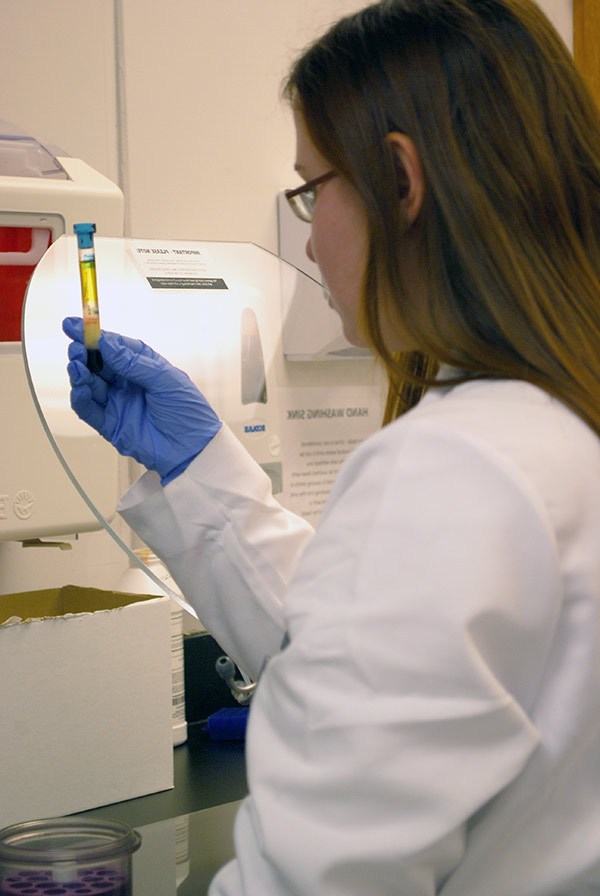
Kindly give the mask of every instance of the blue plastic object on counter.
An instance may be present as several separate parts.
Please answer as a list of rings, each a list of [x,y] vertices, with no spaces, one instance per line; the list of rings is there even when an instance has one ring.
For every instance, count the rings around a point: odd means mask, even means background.
[[[204,730],[208,732],[212,740],[245,740],[247,723],[249,711],[249,707],[227,707],[219,710],[208,717]]]

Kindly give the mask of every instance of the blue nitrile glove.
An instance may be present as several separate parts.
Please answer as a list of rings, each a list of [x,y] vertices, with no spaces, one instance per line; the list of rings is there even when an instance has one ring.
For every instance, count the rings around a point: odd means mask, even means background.
[[[71,384],[71,406],[78,416],[96,430],[122,454],[134,458],[150,470],[157,471],[164,486],[181,473],[222,427],[222,423],[186,373],[176,368],[142,341],[103,331],[98,345],[103,361],[103,369],[98,373],[91,373],[86,366],[87,353],[83,341],[83,323],[81,318],[67,317],[63,322],[63,330],[72,341],[68,348],[69,362],[67,369]]]

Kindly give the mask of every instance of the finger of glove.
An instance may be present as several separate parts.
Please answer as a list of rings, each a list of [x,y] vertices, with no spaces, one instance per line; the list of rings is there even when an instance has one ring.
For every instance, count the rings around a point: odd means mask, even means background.
[[[69,362],[67,366],[67,371],[72,388],[86,385],[90,391],[91,399],[103,408],[107,406],[110,386],[103,378],[90,372],[85,363],[85,351],[84,354],[84,359],[77,358]]]
[[[63,319],[62,326],[63,332],[71,339],[77,341],[75,342],[83,343],[84,338],[83,333],[83,322],[82,317],[70,316]]]
[[[83,361],[79,358],[73,358],[67,365],[67,371],[72,388],[86,385],[90,390],[91,395],[91,387],[92,375],[85,365],[85,357]]]
[[[70,361],[77,361],[85,366],[87,359],[87,351],[83,343],[74,341],[69,343],[67,351],[68,357]]]
[[[120,352],[125,348],[129,349],[135,354],[140,354],[160,360],[165,360],[160,354],[155,351],[150,346],[139,339],[108,331],[102,331],[102,336],[105,337],[107,345],[112,349]]]
[[[66,318],[63,324],[63,328],[67,335],[74,334],[75,341],[70,342],[67,349],[68,357],[70,361],[76,361],[87,367],[88,353],[83,341],[77,341],[79,331],[83,330],[81,319],[75,318]],[[96,378],[110,383],[114,380],[115,376],[114,372],[109,364],[103,363],[102,370],[97,373]],[[100,387],[99,383],[95,381],[94,385],[90,384],[95,396],[105,394],[101,391],[97,392]]]
[[[112,333],[104,333],[101,338],[99,344],[103,359],[112,367],[116,374],[145,389],[149,389],[160,374],[171,371],[176,374],[176,369],[160,355],[142,341]]]
[[[71,406],[77,416],[110,441],[110,434],[106,432],[104,408],[95,402],[92,395],[92,391],[89,384],[83,383],[72,387],[70,396]]]
[[[142,352],[161,357],[148,346],[140,340],[127,337],[121,335],[110,331],[101,331],[101,340],[104,336],[111,346],[120,348],[125,346],[137,353]],[[62,328],[64,333],[77,344],[84,344],[84,327],[82,317],[71,316],[63,319]],[[100,344],[98,348],[103,348]]]

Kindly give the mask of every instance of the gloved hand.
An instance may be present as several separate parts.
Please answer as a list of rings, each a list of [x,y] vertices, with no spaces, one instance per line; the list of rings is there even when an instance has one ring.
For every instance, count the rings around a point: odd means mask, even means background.
[[[134,458],[148,469],[157,471],[164,486],[180,474],[221,428],[222,424],[203,396],[184,372],[176,368],[142,341],[103,331],[98,345],[103,361],[103,368],[97,375],[86,368],[87,353],[83,341],[83,323],[81,318],[67,317],[63,322],[63,331],[72,341],[68,348],[69,361],[67,369],[71,384],[71,406],[77,415],[95,429],[122,454]]]

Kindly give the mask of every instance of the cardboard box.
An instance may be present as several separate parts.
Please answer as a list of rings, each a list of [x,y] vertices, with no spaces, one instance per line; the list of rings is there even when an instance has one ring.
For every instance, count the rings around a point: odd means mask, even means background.
[[[170,625],[170,603],[167,597],[133,595],[71,586],[55,589],[0,596],[0,702],[2,721],[0,728],[0,827],[20,821],[75,813],[173,787]],[[24,620],[11,622],[13,616]]]

